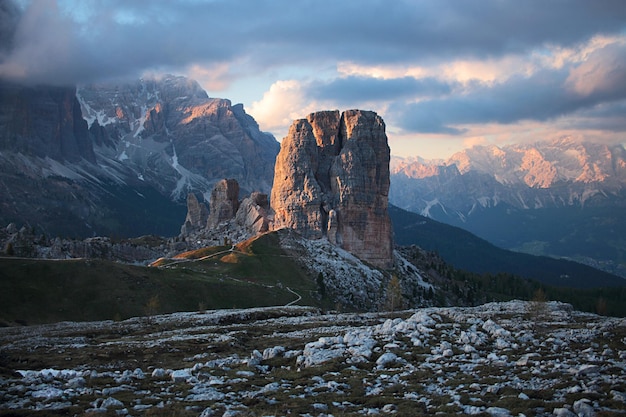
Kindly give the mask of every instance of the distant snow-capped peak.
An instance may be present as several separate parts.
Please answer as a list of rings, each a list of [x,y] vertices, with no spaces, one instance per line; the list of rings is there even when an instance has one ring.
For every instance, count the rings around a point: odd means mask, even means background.
[[[550,141],[527,144],[510,145],[499,147],[494,145],[473,147],[454,154],[448,160],[425,160],[420,158],[402,159],[395,159],[391,165],[392,174],[402,173],[410,178],[424,178],[441,174],[442,167],[456,166],[461,175],[471,171],[487,174],[502,184],[523,184],[532,188],[549,188],[560,182],[589,183],[600,183],[609,182],[626,184],[626,151],[622,145],[611,146],[597,143],[577,141],[566,137]]]

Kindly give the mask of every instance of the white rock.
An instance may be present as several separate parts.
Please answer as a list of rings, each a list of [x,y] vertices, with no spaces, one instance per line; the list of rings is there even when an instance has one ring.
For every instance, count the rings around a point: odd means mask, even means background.
[[[155,368],[152,373],[151,376],[154,378],[164,378],[166,375],[166,371],[162,368]]]
[[[391,352],[386,352],[377,359],[376,364],[378,369],[382,369],[386,368],[390,365],[398,361],[398,359],[397,355]]]
[[[490,319],[489,319],[483,324],[482,328],[494,337],[503,338],[508,338],[512,335],[509,331],[503,328]]]
[[[553,414],[558,417],[577,417],[576,414],[565,408],[556,408],[553,410]]]
[[[331,360],[335,358],[343,356],[345,352],[345,349],[316,349],[308,350],[305,348],[303,355],[299,356],[296,361],[296,365],[299,366],[309,367],[321,364]]]
[[[86,382],[85,378],[81,377],[76,377],[71,379],[70,379],[67,384],[69,388],[77,389],[78,388],[83,388],[86,386]]]
[[[276,346],[274,347],[266,348],[263,352],[262,356],[263,360],[268,360],[277,357],[282,356],[286,350],[285,347],[281,346]]]
[[[497,340],[496,338],[495,347],[498,349],[506,349],[512,346],[511,345],[507,340],[506,340],[502,338],[498,338]]]
[[[116,399],[113,397],[108,397],[101,403],[101,407],[109,409],[110,408],[123,408],[124,404],[120,401]]]
[[[577,372],[577,375],[591,375],[596,374],[600,372],[600,367],[596,365],[589,364],[585,364],[581,366],[580,367]]]
[[[471,345],[467,344],[463,346],[463,351],[466,353],[471,353],[476,352],[476,349]]]
[[[64,391],[60,389],[52,387],[45,387],[47,388],[40,389],[32,392],[31,395],[34,398],[50,400],[62,397],[64,393]]]
[[[614,390],[611,390],[610,393],[613,397],[614,400],[620,401],[626,403],[626,394],[622,392]]]
[[[263,355],[259,351],[255,349],[252,353],[250,359],[248,359],[248,366],[253,367],[260,365],[261,362],[263,358]]]
[[[474,406],[470,405],[464,405],[462,406],[464,414],[471,415],[475,415],[482,414],[484,410],[483,407]]]
[[[492,416],[493,417],[510,417],[511,415],[509,410],[503,408],[497,407],[490,407],[486,409],[486,412]]]
[[[200,401],[219,401],[225,399],[225,394],[211,387],[201,386],[196,385],[191,391],[190,389],[190,393],[185,399],[185,401],[193,401],[191,402]]]
[[[574,403],[573,408],[576,414],[580,417],[595,417],[596,414],[593,408],[590,404],[590,400],[586,399],[580,399]]]
[[[200,417],[210,417],[214,416],[215,412],[210,408],[205,408],[199,416]]]
[[[137,368],[133,371],[133,375],[132,376],[136,379],[144,379],[145,377],[145,375],[141,368]]]
[[[396,413],[397,411],[397,406],[394,404],[385,404],[387,405],[383,406],[382,411],[386,413]]]
[[[187,369],[183,369],[181,370],[176,370],[172,371],[171,376],[171,378],[174,383],[178,383],[187,381],[192,376],[189,370]]]

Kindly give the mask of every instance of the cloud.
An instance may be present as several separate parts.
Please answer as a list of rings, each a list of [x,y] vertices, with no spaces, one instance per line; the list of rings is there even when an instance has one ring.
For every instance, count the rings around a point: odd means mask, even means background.
[[[319,67],[346,60],[363,65],[429,63],[468,59],[486,59],[514,53],[524,53],[546,44],[554,44],[566,48],[599,33],[616,33],[623,30],[626,12],[621,0],[574,0],[567,2],[547,2],[536,0],[509,3],[496,0],[471,1],[435,0],[422,2],[373,0],[363,0],[358,2],[270,0],[230,1],[218,0],[195,1],[181,0],[94,0],[87,3],[74,0],[26,1],[15,44],[0,70],[0,76],[58,83],[73,80],[80,82],[114,77],[135,76],[147,70],[179,70],[197,65],[216,66],[245,61],[247,67],[237,75],[254,74],[292,65]]]
[[[14,40],[15,32],[19,22],[20,13],[18,7],[10,1],[0,2],[0,64],[4,59],[6,54],[10,53],[14,46]]]
[[[429,97],[450,93],[451,89],[449,84],[431,77],[425,78],[404,77],[387,79],[358,76],[349,76],[318,83],[308,86],[310,96],[316,99],[331,100],[341,105],[372,101],[383,101],[403,99],[416,99],[420,97]]]
[[[396,102],[390,109],[394,121],[403,128],[415,132],[436,132],[452,134],[460,134],[464,132],[458,125],[490,123],[510,124],[526,120],[545,121],[574,113],[592,109],[597,106],[626,99],[626,44],[613,44],[604,47],[590,54],[588,59],[579,64],[558,69],[546,68],[537,70],[529,76],[517,75],[497,84],[474,83],[467,90],[454,94],[413,103]]]
[[[626,98],[626,44],[610,44],[590,54],[587,60],[571,70],[566,82],[566,87],[580,96],[585,97],[598,97],[599,100],[608,100]]]
[[[242,101],[261,126],[281,137],[294,119],[322,109],[363,108],[376,111],[384,117],[389,131],[403,137],[417,134],[439,140],[472,141],[492,140],[493,136],[482,135],[478,126],[504,126],[511,130],[546,122],[565,129],[623,130],[623,104],[626,99],[626,9],[622,0],[571,0],[567,1],[437,0],[409,1],[367,0],[337,2],[333,0],[89,0],[0,0],[0,78],[29,83],[71,84],[135,78],[147,73],[183,73],[197,80],[213,94]],[[227,95],[237,91],[237,98]]]
[[[324,108],[322,103],[314,101],[308,100],[304,91],[307,86],[296,80],[287,80],[275,82],[264,95],[261,100],[254,102],[248,107],[247,112],[251,114],[264,130],[273,131],[280,139],[286,134],[289,127],[294,120],[302,118],[313,112]]]

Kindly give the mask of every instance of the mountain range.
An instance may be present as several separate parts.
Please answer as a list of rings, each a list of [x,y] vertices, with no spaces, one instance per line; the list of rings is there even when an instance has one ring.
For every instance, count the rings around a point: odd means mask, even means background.
[[[0,186],[3,196],[0,206],[0,222],[31,226],[53,236],[137,236],[142,234],[177,235],[185,215],[185,203],[188,191],[207,196],[215,182],[225,177],[237,178],[243,190],[269,192],[273,178],[273,168],[279,145],[272,135],[260,131],[258,125],[244,110],[242,105],[233,105],[229,100],[209,98],[197,83],[184,77],[165,76],[157,79],[142,79],[133,83],[83,86],[76,88],[38,86],[34,87],[0,83]]]
[[[209,98],[196,82],[176,75],[121,84],[81,86],[77,88],[19,86],[0,82],[0,185],[2,192],[0,223],[13,225],[6,230],[5,243],[15,241],[11,250],[26,257],[24,250],[41,246],[44,253],[116,253],[152,255],[154,247],[141,248],[137,240],[117,243],[119,238],[152,234],[172,238],[159,244],[165,252],[191,249],[208,238],[180,235],[189,194],[207,203],[214,185],[229,177],[236,181],[243,197],[254,191],[260,197],[271,191],[279,145],[272,135],[260,131],[256,122],[239,106],[225,99]],[[421,160],[392,159],[390,200],[398,206],[418,211],[432,218],[443,212],[442,221],[454,219],[464,227],[483,222],[492,226],[516,216],[556,213],[560,219],[567,219],[566,213],[604,213],[617,225],[604,235],[619,238],[623,223],[616,214],[623,203],[624,149],[564,141],[552,144],[551,153],[535,148],[526,151],[495,148],[477,148],[457,155],[448,162],[436,164]],[[426,218],[410,218],[405,211],[390,209],[396,244],[415,245],[438,252],[455,267],[479,273],[509,272],[558,285],[585,287],[589,284],[562,264],[549,264],[538,258],[522,259],[474,237]],[[350,123],[320,123],[321,115],[339,118],[340,112],[325,112],[313,116],[316,133],[320,126],[336,126],[326,139],[347,140]],[[310,208],[328,214],[328,234],[333,230],[330,215],[335,203],[328,199],[325,206],[315,202]],[[54,237],[83,237],[106,236],[111,240],[60,241]],[[343,221],[354,227],[362,218],[349,219],[341,208]],[[586,223],[575,219],[568,226],[585,231]],[[601,278],[604,285],[619,285],[615,276]],[[384,128],[383,121],[369,117],[366,123]],[[518,266],[534,263],[540,274]],[[338,226],[336,235],[345,240],[347,231]],[[465,246],[441,243],[442,238],[454,243],[471,242]],[[431,228],[412,227],[430,220]],[[608,239],[598,244],[599,251],[612,242]],[[312,163],[321,163],[316,156],[319,150],[310,155]],[[362,232],[377,235],[371,225]],[[522,229],[536,240],[530,227]],[[327,181],[314,172],[315,180]],[[358,180],[353,187],[365,189]],[[355,171],[354,180],[363,176]],[[563,282],[561,276],[574,277]]]
[[[394,205],[467,230],[500,247],[533,254],[573,259],[626,277],[626,221],[622,215],[626,204],[626,151],[623,147],[576,141],[569,138],[527,145],[491,146],[477,146],[455,154],[446,161],[393,158],[391,164],[391,178],[390,201]]]

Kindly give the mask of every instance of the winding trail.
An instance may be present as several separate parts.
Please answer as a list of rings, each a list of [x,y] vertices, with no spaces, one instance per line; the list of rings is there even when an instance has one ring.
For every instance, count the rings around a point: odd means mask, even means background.
[[[298,297],[296,300],[292,301],[289,303],[285,305],[285,307],[293,305],[298,302],[302,299],[301,295],[300,295],[294,291],[289,288],[290,287],[285,287],[287,290]]]
[[[237,245],[233,244],[230,249],[211,254],[200,258],[194,259],[183,259],[167,258],[172,262],[166,265],[162,266],[167,268],[173,265],[184,263],[192,263],[209,259],[213,257],[227,253],[238,252],[244,254],[246,253],[235,250],[236,246]],[[288,287],[285,287],[285,289],[296,296],[298,298],[286,304],[285,303],[285,307],[291,306],[297,303],[302,300],[302,296]],[[231,280],[239,282],[246,282],[232,277],[224,277]],[[274,288],[274,286],[262,284],[259,285],[269,288]]]

